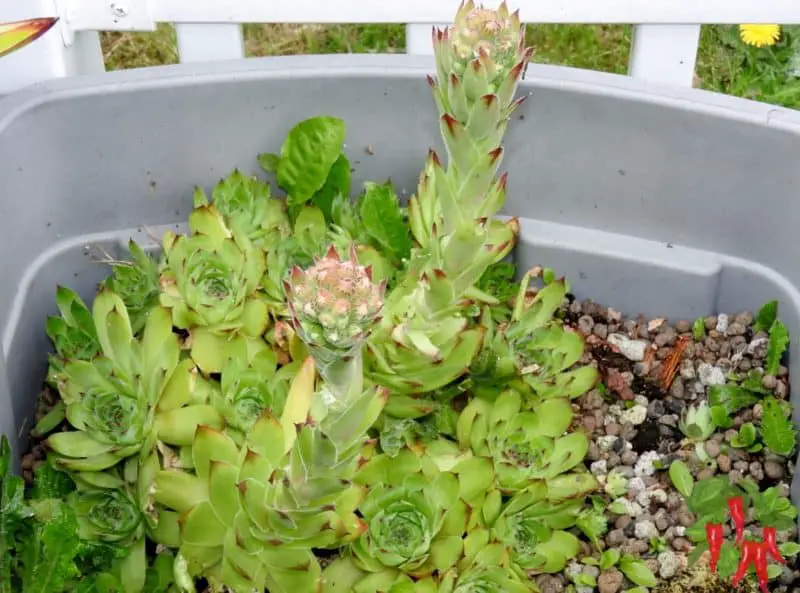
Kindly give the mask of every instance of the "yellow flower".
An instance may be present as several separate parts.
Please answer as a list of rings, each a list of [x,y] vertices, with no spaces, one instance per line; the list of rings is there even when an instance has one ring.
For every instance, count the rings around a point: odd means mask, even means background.
[[[776,24],[757,25],[755,24],[741,24],[739,28],[740,37],[745,43],[759,47],[770,45],[774,45],[780,36],[780,26]]]

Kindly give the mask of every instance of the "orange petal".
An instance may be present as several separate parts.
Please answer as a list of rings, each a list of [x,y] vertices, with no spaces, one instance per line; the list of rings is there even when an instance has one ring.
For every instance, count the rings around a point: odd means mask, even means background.
[[[0,57],[8,54],[27,45],[41,36],[51,28],[58,21],[58,17],[48,17],[19,21],[10,23],[0,24]]]

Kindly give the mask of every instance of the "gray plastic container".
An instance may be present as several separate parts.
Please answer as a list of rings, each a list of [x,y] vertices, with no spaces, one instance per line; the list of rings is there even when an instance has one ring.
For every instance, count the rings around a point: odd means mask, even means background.
[[[354,169],[354,192],[366,181],[391,179],[406,197],[413,192],[429,146],[444,152],[437,127],[437,112],[424,76],[434,70],[431,58],[354,55],[274,58],[120,72],[56,82],[27,89],[0,100],[0,233],[2,237],[0,301],[0,430],[8,434],[16,451],[24,447],[35,399],[46,370],[45,316],[56,312],[54,296],[57,283],[76,289],[88,302],[108,269],[97,261],[98,246],[119,257],[130,237],[156,248],[147,231],[159,238],[166,227],[187,221],[194,184],[210,187],[234,168],[257,173],[257,153],[278,150],[288,130],[301,119],[326,114],[344,118],[348,124],[347,147]],[[578,297],[594,299],[628,314],[689,319],[719,311],[754,310],[773,297],[780,301],[779,314],[791,332],[791,369],[800,366],[800,265],[796,262],[800,243],[800,118],[796,112],[700,91],[651,86],[625,77],[556,67],[530,66],[520,92],[533,94],[516,113],[507,136],[504,166],[510,173],[506,214],[521,217],[522,242],[515,256],[523,268],[536,264],[551,266],[568,276]],[[800,481],[796,475],[793,498],[800,496]],[[800,395],[792,396],[800,421]]]

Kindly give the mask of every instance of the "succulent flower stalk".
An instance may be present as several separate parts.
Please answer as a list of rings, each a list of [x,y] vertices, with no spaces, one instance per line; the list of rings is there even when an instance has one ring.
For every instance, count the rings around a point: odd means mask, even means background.
[[[382,316],[386,281],[372,282],[371,267],[359,265],[355,248],[351,244],[349,261],[342,258],[335,247],[331,245],[324,257],[315,259],[314,264],[305,270],[295,265],[284,284],[294,327],[299,336],[308,347],[334,400],[343,400],[349,394],[361,392],[363,377],[363,365],[362,346]]]
[[[506,175],[494,178],[503,157],[501,143],[511,115],[524,98],[515,99],[518,84],[533,53],[532,49],[525,46],[524,27],[517,12],[510,13],[504,1],[497,10],[484,8],[470,0],[461,4],[452,27],[442,30],[434,28],[432,32],[437,72],[437,77],[428,77],[440,116],[440,127],[449,157],[447,171],[433,150],[421,175],[417,194],[409,200],[409,219],[416,239],[425,247],[429,244],[433,227],[441,226],[445,233],[450,233],[463,222],[496,215],[505,202]]]

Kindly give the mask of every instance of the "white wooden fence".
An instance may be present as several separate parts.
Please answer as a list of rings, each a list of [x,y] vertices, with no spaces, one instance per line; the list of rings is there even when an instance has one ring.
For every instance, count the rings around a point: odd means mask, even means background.
[[[97,31],[153,31],[159,22],[175,23],[180,60],[186,62],[239,58],[245,56],[241,23],[402,23],[407,25],[407,52],[415,54],[432,54],[430,31],[433,24],[449,23],[461,0],[0,0],[0,22],[47,16],[60,16],[59,24],[36,42],[0,60],[0,94],[37,81],[105,70]],[[519,8],[522,20],[529,23],[635,24],[629,72],[631,76],[661,83],[690,86],[692,82],[701,24],[731,24],[754,23],[800,24],[800,0],[508,0],[511,10]],[[496,6],[500,0],[484,0],[485,6]]]

